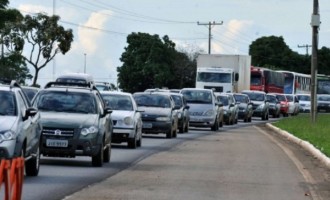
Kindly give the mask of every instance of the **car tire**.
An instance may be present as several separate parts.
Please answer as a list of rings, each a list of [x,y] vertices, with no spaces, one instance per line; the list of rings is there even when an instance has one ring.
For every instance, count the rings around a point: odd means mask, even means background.
[[[248,122],[252,122],[252,117],[251,115],[248,119]]]
[[[175,127],[175,130],[173,132],[173,137],[176,138],[177,136],[177,129]]]
[[[186,124],[184,131],[185,132],[189,132],[189,120]]]
[[[184,133],[184,130],[186,125],[184,121],[183,121],[182,125],[179,129],[179,133]]]
[[[103,148],[104,146],[103,141],[100,147],[99,152],[96,154],[98,155],[92,156],[92,166],[97,167],[102,167],[103,163],[104,153],[103,155],[104,151]]]
[[[142,145],[142,134],[141,134],[137,142],[137,147],[141,147]]]
[[[109,142],[109,144],[104,150],[104,161],[105,163],[109,163],[111,158],[111,142]]]
[[[26,176],[37,176],[39,172],[40,164],[40,148],[39,144],[36,151],[36,155],[34,156],[30,159],[25,162],[25,170]]]
[[[172,130],[168,130],[166,133],[166,138],[170,138],[168,139],[172,138]]]
[[[212,131],[217,131],[219,128],[219,123],[218,118],[216,118],[214,124],[211,128]]]
[[[132,149],[136,149],[137,145],[137,139],[136,141],[137,134],[135,134],[134,138],[130,138],[128,141],[128,147]]]

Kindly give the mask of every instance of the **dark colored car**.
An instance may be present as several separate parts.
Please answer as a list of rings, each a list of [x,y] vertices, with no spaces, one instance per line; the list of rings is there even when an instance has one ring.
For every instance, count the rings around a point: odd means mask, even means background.
[[[237,93],[233,94],[234,97],[237,105],[238,105],[239,112],[238,113],[238,117],[239,119],[243,119],[244,122],[251,122],[252,120],[253,110],[252,103],[251,103],[249,98],[248,95],[244,94]]]
[[[165,92],[140,92],[132,94],[138,106],[139,110],[143,111],[142,116],[142,120],[143,124],[142,128],[142,132],[146,134],[154,134],[165,133],[167,138],[177,137],[178,122],[178,118],[176,109],[174,101],[170,94]]]
[[[320,112],[330,112],[330,95],[324,94],[318,94],[317,97],[317,111]]]
[[[37,176],[39,172],[40,162],[40,139],[42,127],[40,121],[40,116],[36,108],[32,107],[28,98],[22,90],[20,86],[13,80],[10,84],[0,84],[0,120],[1,124],[0,129],[0,159],[3,158],[9,159],[21,156],[25,157],[25,172],[27,176]]]
[[[66,81],[68,82],[51,82],[47,84],[43,90],[39,91],[33,100],[33,105],[38,108],[41,115],[42,128],[41,152],[44,156],[63,157],[88,156],[92,157],[92,166],[102,166],[104,162],[109,162],[111,153],[111,138],[113,125],[110,114],[112,111],[105,107],[104,101],[96,87],[90,84]]]
[[[266,93],[262,91],[245,90],[241,92],[244,94],[246,94],[248,95],[253,106],[253,116],[257,117],[261,117],[262,120],[268,120],[269,118],[269,102],[268,102],[266,97]]]
[[[170,94],[173,99],[175,103],[175,106],[177,110],[178,118],[178,128],[180,133],[188,132],[189,130],[189,119],[190,121],[189,108],[190,108],[187,104],[185,97],[182,94],[178,93],[170,93]]]
[[[273,118],[279,118],[280,116],[281,110],[281,106],[280,102],[277,98],[275,94],[267,94],[266,96],[269,103],[269,114],[272,115]]]

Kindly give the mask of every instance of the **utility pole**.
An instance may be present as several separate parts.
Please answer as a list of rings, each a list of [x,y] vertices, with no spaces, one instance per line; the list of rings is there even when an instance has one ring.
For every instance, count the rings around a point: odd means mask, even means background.
[[[317,94],[317,83],[318,63],[318,53],[317,55],[318,47],[318,31],[320,24],[319,5],[318,0],[314,0],[313,3],[313,13],[311,18],[312,34],[312,47],[311,76],[312,85],[311,92],[311,119],[312,123],[316,123],[317,105],[317,98],[316,100]]]
[[[306,45],[308,44],[304,45],[298,45],[298,48],[306,48],[306,56],[310,55],[309,54],[309,53],[308,49],[312,47],[312,45]]]
[[[208,50],[208,54],[211,54],[211,37],[212,37],[211,33],[211,29],[216,25],[222,25],[223,23],[222,21],[217,23],[214,21],[213,22],[203,23],[197,22],[198,25],[208,25],[209,31],[209,37],[208,41],[209,43]]]

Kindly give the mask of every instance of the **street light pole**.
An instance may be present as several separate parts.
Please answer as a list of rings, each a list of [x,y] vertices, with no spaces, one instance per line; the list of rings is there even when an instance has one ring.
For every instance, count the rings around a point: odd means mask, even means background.
[[[86,53],[84,53],[84,73],[86,73]]]

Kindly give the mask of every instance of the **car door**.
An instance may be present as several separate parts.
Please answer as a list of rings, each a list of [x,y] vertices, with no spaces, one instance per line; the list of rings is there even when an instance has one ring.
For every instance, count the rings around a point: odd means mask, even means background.
[[[40,115],[37,113],[36,115],[32,116],[24,116],[26,115],[26,111],[30,106],[31,108],[30,104],[25,97],[25,95],[20,91],[18,91],[17,96],[17,101],[20,112],[20,117],[22,121],[21,131],[21,135],[22,133],[26,139],[26,153],[29,154],[33,149],[36,145],[38,145],[41,132],[41,128],[39,122]]]

